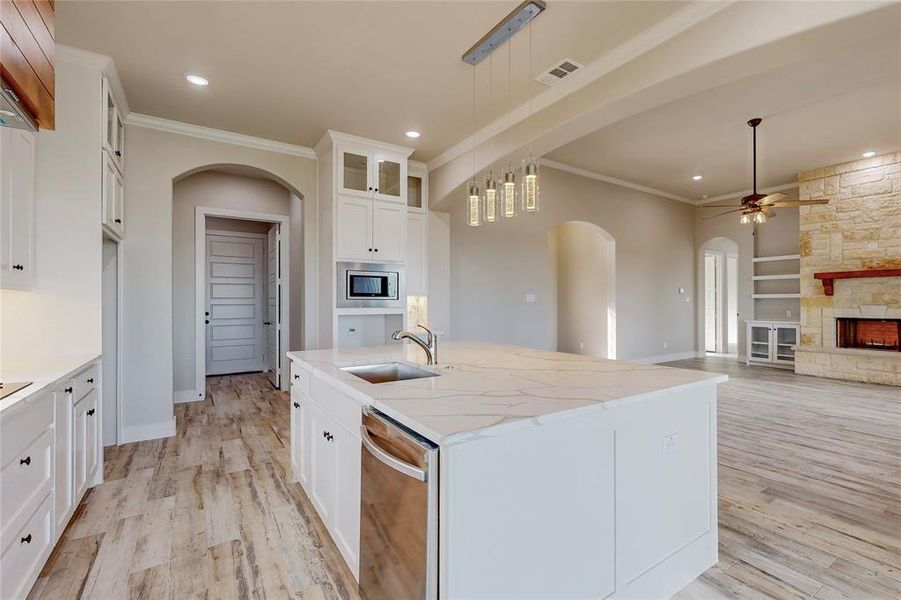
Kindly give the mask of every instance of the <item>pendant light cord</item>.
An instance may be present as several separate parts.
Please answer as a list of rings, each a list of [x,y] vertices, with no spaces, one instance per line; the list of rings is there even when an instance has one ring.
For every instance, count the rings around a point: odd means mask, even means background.
[[[472,117],[471,156],[472,154],[472,181],[475,182],[476,172],[475,139],[476,135],[476,67],[474,63],[472,68],[473,76],[473,94]]]
[[[532,78],[533,64],[533,47],[532,22],[530,19],[529,24],[529,63],[527,83],[527,93],[529,93],[529,101],[528,99],[529,113],[528,131],[529,139],[529,154],[531,159],[533,155],[533,132],[532,99],[532,95],[529,90],[528,83]]]
[[[752,137],[753,141],[752,158],[753,171],[752,175],[753,183],[753,195],[757,196],[756,163],[757,156],[756,147],[756,131],[757,127],[756,125],[752,127]]]

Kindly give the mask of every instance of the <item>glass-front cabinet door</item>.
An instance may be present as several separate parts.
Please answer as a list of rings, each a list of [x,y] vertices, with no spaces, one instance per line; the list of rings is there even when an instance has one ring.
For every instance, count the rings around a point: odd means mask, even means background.
[[[423,178],[415,175],[408,175],[407,180],[407,204],[408,208],[423,208]]]
[[[749,361],[772,362],[771,345],[771,338],[770,340],[771,328],[769,325],[761,325],[749,324],[749,328],[748,332],[749,338]]]
[[[371,154],[363,150],[340,149],[338,153],[338,177],[339,191],[353,195],[370,196],[374,187],[370,181],[370,172]]]
[[[384,200],[405,201],[407,177],[405,160],[395,154],[386,152],[374,152],[373,173],[374,197]]]
[[[778,363],[793,364],[795,361],[795,352],[793,348],[799,343],[799,327],[794,325],[776,325],[773,331],[774,349],[774,362]]]

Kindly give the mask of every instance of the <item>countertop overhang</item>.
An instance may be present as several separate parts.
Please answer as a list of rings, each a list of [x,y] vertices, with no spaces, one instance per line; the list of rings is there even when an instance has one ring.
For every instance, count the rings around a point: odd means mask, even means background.
[[[479,436],[497,435],[518,427],[572,417],[584,411],[601,410],[651,397],[672,389],[715,384],[728,380],[726,375],[706,372],[478,342],[445,342],[440,346],[439,365],[425,366],[421,349],[408,344],[368,347],[288,352],[288,357],[304,364],[307,369],[331,382],[363,405],[371,405],[439,444],[457,443]],[[373,384],[343,371],[341,367],[396,361],[441,373],[439,377]]]

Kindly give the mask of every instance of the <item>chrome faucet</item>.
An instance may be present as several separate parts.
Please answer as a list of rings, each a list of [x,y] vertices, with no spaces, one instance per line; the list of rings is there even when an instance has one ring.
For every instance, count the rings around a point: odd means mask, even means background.
[[[422,324],[416,325],[427,333],[427,339],[424,343],[416,334],[401,330],[395,331],[391,337],[393,340],[400,341],[406,338],[415,343],[426,353],[427,361],[427,365],[435,365],[438,361],[438,339],[435,334]]]

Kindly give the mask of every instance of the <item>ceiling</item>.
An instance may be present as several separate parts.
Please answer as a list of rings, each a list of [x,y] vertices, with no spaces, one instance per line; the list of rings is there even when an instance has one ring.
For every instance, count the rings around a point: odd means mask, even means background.
[[[304,146],[313,146],[328,128],[416,148],[414,158],[425,161],[464,139],[472,130],[473,70],[459,56],[518,4],[519,0],[477,2],[459,1],[431,2],[234,2],[100,1],[58,2],[57,9],[57,42],[113,57],[132,111]],[[553,3],[533,24],[534,74],[565,57],[586,65],[689,3],[609,1]],[[503,48],[493,54],[493,69],[487,60],[476,68],[478,127],[507,112],[507,52]],[[528,34],[525,30],[512,38],[512,99],[515,106],[547,88],[528,78]],[[208,88],[195,88],[184,81],[187,72],[202,74],[211,81]],[[411,128],[423,132],[419,140],[409,140],[403,133]]]
[[[765,120],[758,130],[758,175],[760,188],[792,183],[799,171],[859,158],[862,152],[872,149],[878,152],[901,150],[901,36],[893,35],[851,47],[837,48],[814,58],[685,97],[615,123],[550,152],[547,157],[555,161],[693,199],[702,199],[745,190],[751,187],[751,132],[746,121],[758,115]],[[698,183],[691,179],[696,173],[704,176]]]

